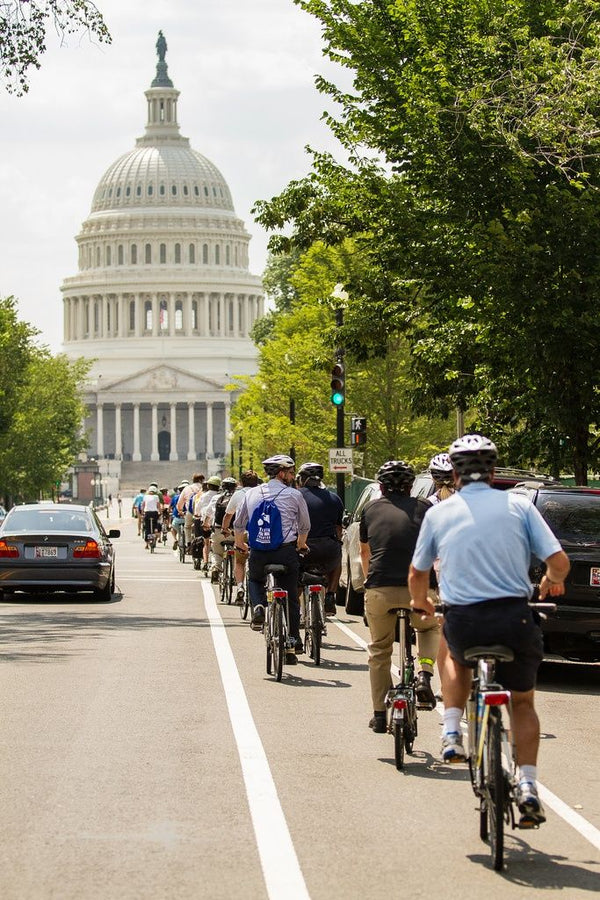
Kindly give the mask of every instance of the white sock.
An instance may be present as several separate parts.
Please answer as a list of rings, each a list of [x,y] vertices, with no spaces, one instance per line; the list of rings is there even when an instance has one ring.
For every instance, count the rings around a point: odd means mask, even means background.
[[[533,765],[520,765],[520,777],[519,779],[520,783],[527,782],[535,785],[537,780],[537,766]]]
[[[460,721],[462,716],[462,709],[453,707],[446,707],[444,711],[444,721],[443,730],[445,734],[452,733],[461,733]]]

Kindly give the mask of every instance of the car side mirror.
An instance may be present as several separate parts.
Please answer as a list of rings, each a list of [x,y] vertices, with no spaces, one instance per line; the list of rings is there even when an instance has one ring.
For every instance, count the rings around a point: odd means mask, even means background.
[[[119,538],[121,535],[121,531],[118,529],[110,529],[108,533],[108,537],[111,538]]]

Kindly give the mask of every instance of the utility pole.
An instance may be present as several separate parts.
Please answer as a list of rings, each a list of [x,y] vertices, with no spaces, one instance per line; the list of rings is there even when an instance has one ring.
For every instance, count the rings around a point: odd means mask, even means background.
[[[295,399],[290,397],[289,402],[289,415],[290,425],[295,426],[296,421],[295,414]],[[292,443],[289,454],[292,459],[296,462],[296,452],[294,443]]]

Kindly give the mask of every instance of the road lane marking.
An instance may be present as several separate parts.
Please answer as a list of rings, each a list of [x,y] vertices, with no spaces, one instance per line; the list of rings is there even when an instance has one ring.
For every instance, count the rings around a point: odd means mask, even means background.
[[[204,580],[201,584],[207,614],[238,752],[267,893],[271,900],[309,900],[309,895],[262,743],[252,716],[246,695],[226,632],[225,626],[218,609],[211,585]]]
[[[541,800],[569,825],[596,848],[600,850],[600,831],[582,816],[573,810],[555,794],[538,781],[538,788]],[[367,642],[344,624],[333,618],[329,620],[365,651],[368,647]],[[437,709],[439,715],[443,717],[444,705],[438,702]],[[397,667],[393,666],[394,671],[398,672]]]

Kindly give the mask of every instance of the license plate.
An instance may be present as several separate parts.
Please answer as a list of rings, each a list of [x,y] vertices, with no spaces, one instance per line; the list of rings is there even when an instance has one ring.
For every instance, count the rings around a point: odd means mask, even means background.
[[[35,546],[35,558],[58,558],[58,548],[54,546]]]
[[[600,567],[590,567],[590,586],[600,587]]]

